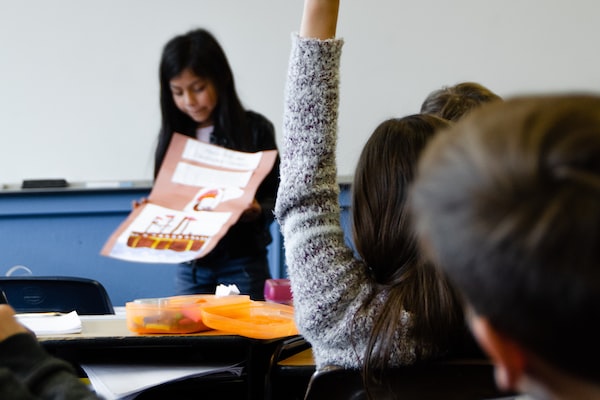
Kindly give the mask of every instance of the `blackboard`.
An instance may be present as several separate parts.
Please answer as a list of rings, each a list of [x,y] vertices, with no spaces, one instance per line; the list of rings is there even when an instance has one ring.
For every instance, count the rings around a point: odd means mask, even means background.
[[[71,0],[3,0],[0,12],[0,120],[2,124],[2,141],[0,145],[0,184],[20,182],[24,179],[64,178],[72,182],[108,180],[150,180],[153,166],[152,155],[159,124],[157,64],[163,44],[173,36],[199,26],[210,29],[223,45],[233,67],[240,96],[246,107],[262,113],[272,120],[280,138],[283,90],[292,32],[298,30],[302,0],[109,0],[93,1]],[[505,97],[516,94],[561,91],[600,91],[600,54],[597,49],[599,2],[592,0],[508,0],[495,2],[478,0],[427,0],[415,2],[392,0],[342,1],[338,35],[346,40],[342,61],[338,161],[340,175],[351,175],[361,147],[377,123],[386,118],[417,112],[424,97],[433,89],[466,80],[478,81]]]

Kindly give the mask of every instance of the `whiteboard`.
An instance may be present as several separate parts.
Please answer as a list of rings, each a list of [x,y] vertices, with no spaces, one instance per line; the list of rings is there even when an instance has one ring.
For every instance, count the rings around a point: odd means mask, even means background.
[[[225,49],[233,69],[239,94],[245,107],[266,115],[275,125],[281,143],[282,98],[290,45],[290,33],[298,29],[303,0],[86,0],[1,0],[0,21],[0,120],[3,126],[0,147],[0,183],[17,183],[24,179],[64,178],[72,182],[108,180],[147,180],[152,178],[153,154],[160,121],[159,109],[158,66],[162,46],[173,36],[201,26],[212,31]],[[599,2],[592,0],[510,0],[500,1],[472,0],[424,0],[420,1],[380,0],[358,1],[342,0],[338,34],[346,40],[342,59],[338,162],[339,175],[351,175],[363,144],[380,120],[417,112],[424,97],[434,89],[466,80],[478,81],[506,98],[515,94],[557,91],[600,91],[600,54],[597,50]]]

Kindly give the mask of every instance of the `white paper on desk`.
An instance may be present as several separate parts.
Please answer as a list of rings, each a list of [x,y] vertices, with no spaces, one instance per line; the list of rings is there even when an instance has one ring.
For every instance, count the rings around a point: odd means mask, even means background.
[[[81,319],[75,310],[67,314],[51,313],[29,313],[15,314],[18,321],[39,336],[46,335],[80,333],[82,330],[82,326]]]
[[[243,366],[236,364],[215,364],[195,366],[191,365],[139,364],[82,364],[81,367],[85,372],[97,394],[109,400],[121,400],[132,399],[145,390],[165,383],[214,374],[228,372],[236,376],[240,376],[243,370]]]

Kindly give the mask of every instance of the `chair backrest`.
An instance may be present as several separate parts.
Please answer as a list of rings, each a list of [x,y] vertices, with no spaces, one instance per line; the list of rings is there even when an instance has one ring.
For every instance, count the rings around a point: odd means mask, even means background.
[[[492,363],[486,360],[468,360],[440,361],[391,369],[384,374],[385,385],[380,388],[375,388],[371,393],[373,399],[432,400],[477,400],[499,398],[511,395],[498,389],[495,383]],[[311,379],[306,393],[305,400],[359,400],[368,399],[367,394],[362,382],[361,372],[357,370],[352,370],[333,367],[315,372]]]
[[[312,347],[300,334],[286,339],[277,345],[271,357],[265,379],[265,400],[277,400],[282,399],[297,400],[303,398],[310,379],[315,370],[314,362],[312,358],[301,363],[297,361],[288,363],[286,362],[293,356],[297,356]]]
[[[86,278],[55,276],[27,276],[25,277],[0,277],[0,288],[4,293],[8,302],[18,313],[31,312],[70,312],[74,310],[81,315],[114,314],[114,309],[111,301],[104,287],[98,281]]]

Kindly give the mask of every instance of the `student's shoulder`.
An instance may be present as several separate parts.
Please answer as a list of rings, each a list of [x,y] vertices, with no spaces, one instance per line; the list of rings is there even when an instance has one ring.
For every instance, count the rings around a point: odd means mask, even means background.
[[[265,116],[255,111],[247,110],[246,113],[246,120],[254,138],[255,144],[261,143],[261,150],[275,148],[275,128],[272,122]],[[268,143],[264,148],[266,140]]]
[[[252,110],[246,110],[246,117],[249,123],[253,125],[258,125],[273,126],[272,122],[266,117],[262,114]]]

